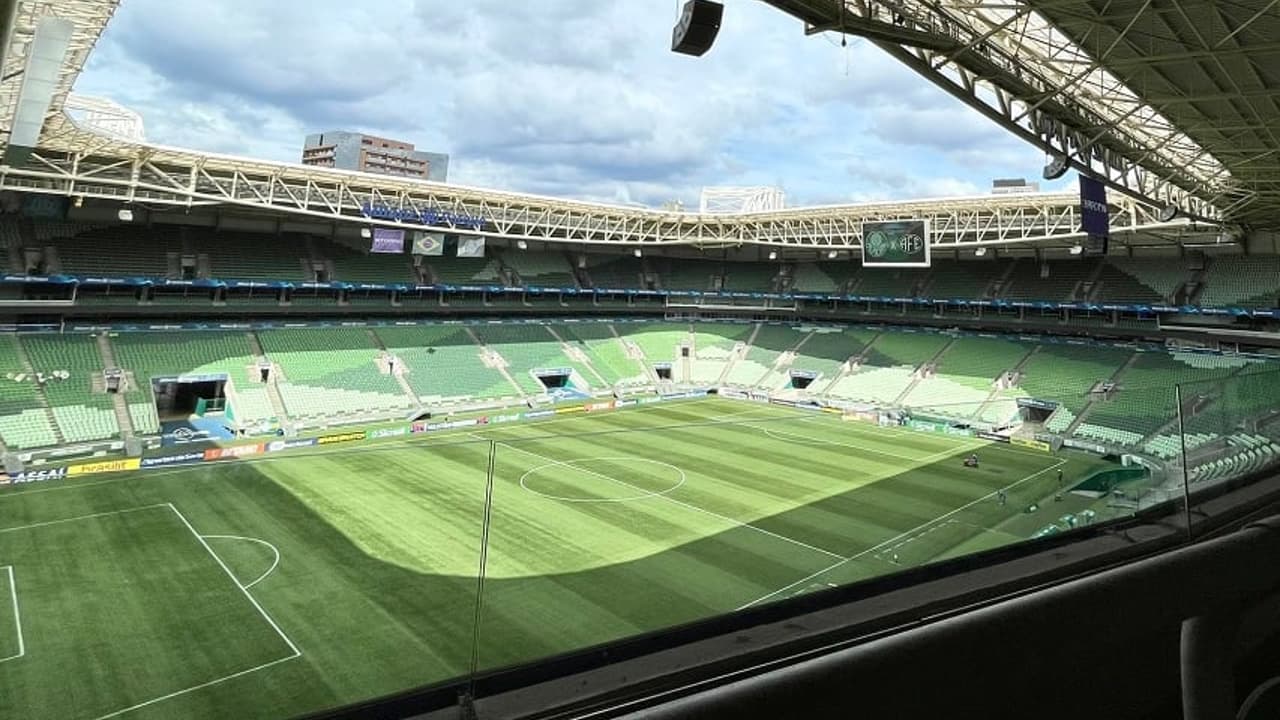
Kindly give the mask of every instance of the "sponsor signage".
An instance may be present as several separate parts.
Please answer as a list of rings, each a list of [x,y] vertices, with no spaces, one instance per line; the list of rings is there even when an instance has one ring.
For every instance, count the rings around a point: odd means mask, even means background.
[[[162,444],[167,446],[193,443],[198,442],[206,442],[212,439],[211,434],[208,430],[191,428],[192,427],[183,426],[162,435]]]
[[[152,468],[194,463],[204,461],[206,453],[202,452],[192,452],[161,456],[157,457],[143,458],[140,462],[140,468]]]
[[[260,443],[256,444],[244,445],[219,448],[210,448],[204,452],[204,460],[209,461],[223,459],[228,459],[241,458],[261,454],[264,452],[265,446]]]
[[[589,412],[595,412],[615,409],[615,404],[611,400],[606,402],[601,402],[591,403],[583,406],[584,411]]]
[[[1100,455],[1104,455],[1108,452],[1106,447],[1102,445],[1079,440],[1072,438],[1067,438],[1063,440],[1063,445],[1067,447],[1089,451]]]
[[[995,442],[1008,443],[1010,442],[1010,437],[988,432],[979,432],[977,436],[982,439],[983,439]]]
[[[518,414],[507,414],[494,416],[490,418],[490,422],[495,424],[511,422],[517,421],[521,419],[521,415],[517,413]]]
[[[403,427],[377,429],[369,432],[368,436],[370,440],[377,439],[382,439],[405,436],[410,434],[410,426],[402,426]]]
[[[624,400],[617,400],[615,403],[615,407],[626,407],[635,406],[637,403],[637,401],[633,399],[626,399]]]
[[[67,475],[67,468],[63,467],[25,471],[16,473],[9,475],[9,479],[10,483],[16,485],[65,478]]]
[[[1049,443],[1039,440],[1017,437],[1011,437],[1009,440],[1010,444],[1021,447],[1032,449],[1043,452],[1050,452],[1051,448]]]
[[[136,458],[121,459],[88,463],[73,465],[67,468],[67,475],[72,477],[84,475],[128,471],[140,469],[140,459]]]
[[[578,413],[586,412],[586,406],[571,406],[569,407],[563,407],[554,409],[554,414],[559,415]]]
[[[367,434],[365,430],[345,433],[322,436],[316,439],[317,445],[328,445],[366,440]]]
[[[301,448],[315,446],[318,440],[314,438],[305,438],[303,439],[279,440],[269,442],[266,446],[266,452],[277,452],[290,449]]]
[[[527,412],[522,415],[526,419],[536,419],[548,417],[555,415],[555,411],[551,410],[540,410],[538,411]]]
[[[483,217],[457,212],[450,212],[433,208],[417,209],[405,207],[396,207],[383,204],[369,203],[364,203],[361,208],[362,212],[366,217],[379,219],[415,221],[423,225],[436,226],[450,225],[457,227],[466,227],[477,230],[482,228],[485,221]]]

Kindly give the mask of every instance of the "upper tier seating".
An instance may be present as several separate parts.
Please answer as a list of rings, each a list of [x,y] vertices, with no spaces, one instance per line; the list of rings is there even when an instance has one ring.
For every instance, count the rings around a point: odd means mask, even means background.
[[[312,279],[305,274],[303,261],[307,254],[304,236],[288,235],[266,239],[260,234],[229,232],[192,233],[192,247],[196,252],[209,255],[210,276],[223,279],[272,280],[286,280],[295,281]]]
[[[1048,261],[1042,264],[1029,259],[1020,259],[1017,264],[1004,293],[1004,298],[1012,300],[1039,300],[1055,302],[1066,301],[1072,298],[1075,288],[1093,272],[1096,261],[1091,259],[1083,260],[1066,260]]]
[[[1205,287],[1198,299],[1198,304],[1205,306],[1228,306],[1235,305],[1271,308],[1280,307],[1280,256],[1222,256],[1211,259],[1205,275]]]
[[[548,287],[576,288],[577,284],[572,267],[564,255],[557,252],[529,252],[514,250],[505,253],[502,257],[503,264],[515,271],[524,285]]]
[[[657,257],[649,260],[649,265],[659,273],[662,288],[670,290],[694,290],[703,291],[715,289],[712,283],[712,277],[723,277],[725,263],[718,260],[683,258],[667,258]]]
[[[1184,260],[1173,258],[1135,258],[1115,257],[1108,259],[1102,275],[1103,284],[1098,300],[1124,302],[1130,297],[1153,297],[1163,300],[1172,299],[1191,277]],[[1124,284],[1125,280],[1116,276],[1116,272],[1122,273],[1141,285],[1140,289]],[[1118,284],[1129,289],[1124,291],[1117,291],[1113,288]]]
[[[966,299],[987,297],[989,288],[1004,275],[1012,261],[999,259],[991,261],[940,262],[934,264],[922,296],[935,299]]]
[[[438,283],[453,285],[502,283],[499,271],[499,261],[494,258],[433,257],[428,260]]]
[[[587,271],[593,288],[631,289],[642,287],[641,277],[645,273],[642,260],[629,255],[614,255],[586,254]]]
[[[829,275],[824,269],[823,265],[818,263],[796,263],[793,268],[792,275],[792,290],[796,292],[825,293],[836,293],[847,278],[837,280],[835,276]]]
[[[325,245],[318,245],[318,251],[333,262],[335,280],[347,282],[382,283],[417,283],[417,278],[413,266],[413,256],[404,254],[378,254],[355,248],[339,243],[329,243]]]

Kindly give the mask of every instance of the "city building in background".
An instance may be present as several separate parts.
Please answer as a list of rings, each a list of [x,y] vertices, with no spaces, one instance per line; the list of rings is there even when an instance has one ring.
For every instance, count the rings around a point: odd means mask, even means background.
[[[1014,178],[1012,179],[994,179],[992,185],[992,194],[998,195],[1035,193],[1040,192],[1040,187],[1039,183],[1029,181],[1023,178]]]
[[[306,136],[301,161],[305,165],[409,177],[440,182],[447,181],[449,155],[416,150],[412,143],[345,131],[330,131]]]

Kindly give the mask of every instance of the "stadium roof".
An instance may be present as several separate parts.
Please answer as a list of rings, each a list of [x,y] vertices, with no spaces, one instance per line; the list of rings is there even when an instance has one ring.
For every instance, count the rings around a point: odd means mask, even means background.
[[[509,238],[612,245],[693,245],[756,244],[827,252],[860,248],[863,221],[924,218],[930,221],[936,248],[1015,244],[1070,246],[1083,238],[1077,197],[1069,193],[920,200],[777,210],[720,215],[640,209],[278,163],[161,146],[81,128],[64,110],[67,96],[89,54],[119,4],[118,0],[0,1],[0,28],[6,40],[0,84],[0,143],[6,151],[0,170],[0,188],[173,207],[232,207],[331,222],[396,225],[438,231],[478,229],[470,222],[482,218],[481,232]],[[1191,243],[1214,242],[1215,227],[1162,217],[1151,203],[1130,198],[1113,197],[1112,230],[1114,244]],[[1221,171],[1210,158],[1160,157],[1176,180],[1194,185],[1199,177]],[[17,126],[34,115],[40,132],[30,154],[14,153]],[[395,217],[367,215],[365,207],[391,208]],[[833,6],[832,0],[806,0],[813,4]],[[1173,187],[1162,175],[1155,187]],[[43,34],[45,48],[35,53]]]
[[[865,36],[892,55],[1013,132],[1130,193],[1157,204],[1170,203],[1195,216],[1255,227],[1280,227],[1280,28],[1280,2],[1149,0],[1005,0],[849,2],[842,0],[765,0],[804,21],[810,33],[833,31]]]

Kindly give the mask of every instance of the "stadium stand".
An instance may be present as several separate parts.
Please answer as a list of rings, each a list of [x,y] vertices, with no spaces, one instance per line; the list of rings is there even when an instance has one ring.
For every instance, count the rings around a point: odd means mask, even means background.
[[[265,393],[252,376],[254,369],[253,351],[244,332],[201,332],[187,334],[181,342],[176,342],[170,333],[120,333],[110,339],[116,360],[125,371],[132,373],[133,384],[125,394],[134,428],[140,434],[156,433],[159,429],[152,384],[152,378],[167,376],[196,375],[226,375],[231,387],[226,393],[233,408],[232,413],[241,422],[253,422],[268,419],[273,415]],[[265,414],[260,405],[264,400],[266,404]]]
[[[1224,256],[1212,258],[1205,274],[1205,287],[1198,299],[1198,304],[1206,306],[1227,306],[1236,305],[1272,308],[1280,307],[1280,283],[1276,282],[1280,275],[1280,256]]]
[[[106,439],[119,436],[120,428],[115,415],[112,398],[105,393],[105,385],[100,379],[104,364],[94,337],[87,335],[50,335],[23,335],[21,342],[34,370],[47,376],[60,372],[68,374],[64,379],[50,378],[42,386],[59,432],[66,442],[75,443]],[[95,376],[99,381],[95,393]]]
[[[522,284],[547,287],[560,287],[575,288],[577,284],[572,268],[564,255],[552,252],[542,253],[538,252],[510,251],[501,256],[502,263],[515,272]]]
[[[687,258],[654,258],[649,260],[649,266],[659,274],[661,288],[671,290],[696,290],[701,291],[719,289],[719,284],[725,274],[725,263],[718,260]]]
[[[791,274],[791,290],[798,292],[829,293],[838,291],[847,279],[846,272],[842,280],[837,280],[841,275],[832,275],[825,271],[822,265],[817,263],[798,263],[793,266]]]
[[[1090,400],[1089,392],[1099,383],[1108,380],[1132,355],[1131,351],[1085,345],[1043,344],[1038,351],[1023,363],[1020,387],[1032,397],[1055,401],[1078,416]]]
[[[433,273],[435,282],[443,284],[494,283],[501,283],[500,262],[495,258],[451,258],[432,258],[429,265]]]
[[[330,243],[319,248],[324,257],[332,262],[334,280],[353,282],[382,283],[414,283],[418,280],[412,264],[412,256],[391,254],[376,254],[354,248],[338,243]]]
[[[726,263],[724,267],[725,271],[723,289],[737,291],[756,291],[773,292],[778,290],[778,280],[779,266],[771,263]]]
[[[1191,274],[1183,260],[1170,258],[1137,258],[1113,257],[1108,259],[1104,269],[1101,299],[1121,301],[1122,297],[1109,288],[1110,280],[1116,271],[1129,276],[1146,288],[1150,289],[1160,299],[1172,300],[1190,279]]]
[[[332,328],[322,331],[304,329],[259,331],[257,336],[268,358],[279,366],[283,377],[277,383],[287,411],[292,418],[303,418],[379,413],[409,408],[416,404],[402,390],[394,377],[380,369],[378,358],[380,351],[375,348],[367,331],[355,328]]]
[[[208,256],[211,277],[227,279],[274,280],[309,280],[303,270],[306,253],[304,236],[287,235],[265,242],[262,235],[247,233],[227,232],[191,233],[191,244],[196,253]]]
[[[934,264],[922,296],[937,299],[964,298],[985,298],[994,295],[991,291],[995,283],[1004,277],[1013,261],[1000,259],[992,261],[942,262]]]
[[[7,334],[0,341],[0,372],[4,373],[0,381],[0,438],[6,446],[16,449],[27,449],[58,444],[58,439],[29,364],[24,360],[16,335]]]
[[[623,386],[645,384],[649,382],[648,377],[639,363],[627,355],[626,348],[608,323],[596,322],[588,322],[552,326],[565,341],[575,345],[590,357],[592,365],[596,372],[610,384]]]
[[[690,366],[690,378],[691,382],[708,384],[717,382],[725,371],[728,362],[737,343],[745,341],[755,328],[755,325],[737,324],[729,325],[696,323],[694,327],[693,338],[694,348]]]
[[[786,384],[789,376],[785,368],[774,368],[782,355],[791,351],[805,338],[805,334],[792,327],[787,326],[766,324],[759,327],[744,357],[734,363],[725,379],[727,384],[751,387],[779,388]]]
[[[1074,297],[1077,287],[1094,273],[1096,260],[1070,260],[1048,261],[1042,264],[1028,259],[1019,259],[1003,294],[1006,299],[1023,300],[1066,301]]]
[[[58,238],[54,243],[63,273],[85,275],[118,274],[128,276],[164,278],[170,274],[166,254],[174,248],[166,239],[151,234],[118,227],[108,227],[97,229],[84,229],[72,236]]]
[[[874,267],[860,268],[852,281],[851,292],[858,295],[895,297],[915,297],[920,290],[929,274],[929,269]]]
[[[612,288],[623,289],[644,287],[642,280],[645,271],[642,260],[631,256],[585,254],[585,258],[587,274],[593,288]]]
[[[463,327],[447,325],[428,325],[430,326],[377,328],[377,335],[389,351],[399,358],[405,369],[404,379],[422,402],[438,402],[446,399],[512,397],[516,396],[516,391],[498,371],[481,363],[481,349]]]
[[[886,405],[895,404],[916,378],[916,369],[932,358],[950,342],[950,338],[932,333],[886,333],[880,334],[870,346],[863,351],[860,367],[854,372],[841,378],[826,393],[849,400]]]
[[[645,355],[646,360],[650,365],[659,362],[675,362],[678,347],[689,339],[689,325],[669,323],[619,323],[614,326],[621,336],[635,343]]]
[[[1031,347],[1023,343],[991,337],[959,337],[954,339],[936,363],[936,374],[921,380],[903,400],[904,405],[921,409],[929,413],[956,418],[970,418],[980,411],[993,392],[995,379],[1004,372],[1011,370],[1030,352]],[[999,408],[993,408],[989,421],[998,422],[1006,418],[997,419]]]
[[[545,393],[547,388],[535,377],[534,371],[563,368],[576,370],[583,381],[589,383],[592,376],[586,365],[566,355],[559,342],[546,326],[539,324],[488,324],[472,328],[479,339],[491,350],[498,352],[507,363],[507,371],[524,392],[533,395]]]

